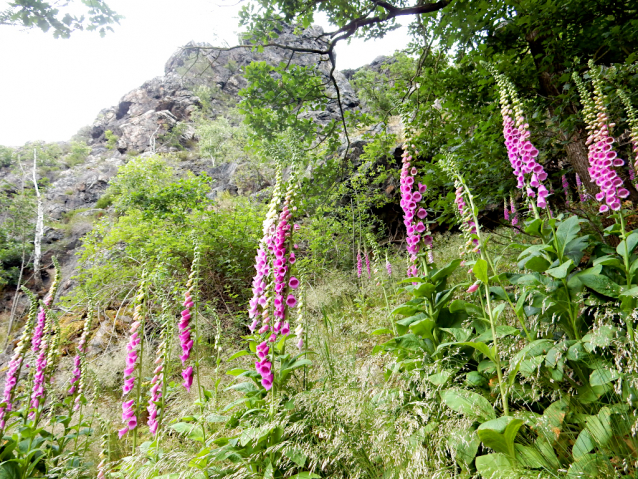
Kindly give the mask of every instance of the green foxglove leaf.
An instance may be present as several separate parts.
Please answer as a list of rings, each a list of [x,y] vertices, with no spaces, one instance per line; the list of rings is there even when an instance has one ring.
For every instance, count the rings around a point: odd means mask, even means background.
[[[480,258],[476,260],[476,262],[472,269],[474,274],[476,278],[483,282],[484,284],[488,284],[488,264],[484,259]]]
[[[455,388],[446,390],[440,393],[441,399],[449,408],[470,418],[474,419],[485,420],[493,419],[496,417],[492,404],[483,396],[474,392]]]

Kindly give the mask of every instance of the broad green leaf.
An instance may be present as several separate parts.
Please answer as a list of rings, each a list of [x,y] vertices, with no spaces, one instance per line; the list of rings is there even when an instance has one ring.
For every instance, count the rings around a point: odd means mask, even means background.
[[[629,289],[624,289],[627,287],[623,287],[622,286],[623,290],[620,294],[620,296],[634,297],[638,297],[638,286],[635,286]]]
[[[289,449],[284,452],[285,455],[299,467],[304,467],[306,460],[306,456],[301,449]]]
[[[521,333],[517,328],[510,326],[504,325],[496,326],[495,329],[497,339],[499,339],[507,336],[518,335]],[[486,343],[493,340],[492,330],[489,327],[486,331],[476,338],[476,341],[484,342]]]
[[[468,342],[462,342],[444,343],[440,345],[437,349],[438,350],[444,349],[445,347],[456,346],[460,347],[467,346],[471,347],[475,349],[480,352],[493,361],[495,360],[494,352],[492,348],[483,342],[477,342],[472,341]]]
[[[379,328],[369,333],[372,335],[383,335],[388,334],[390,335],[395,334],[390,329],[386,328]]]
[[[503,417],[490,421],[485,422],[479,426],[477,433],[482,442],[488,447],[497,452],[508,454],[511,458],[515,459],[515,439],[521,426],[524,424],[521,419],[503,416]]]
[[[483,282],[484,284],[488,284],[488,266],[487,261],[479,257],[476,262],[472,269],[474,274],[476,278]]]
[[[532,255],[527,257],[518,263],[519,268],[524,269],[528,269],[532,271],[539,272],[545,272],[550,265],[550,263],[545,257],[541,256]]]
[[[567,479],[595,479],[593,478],[603,479],[615,477],[614,469],[609,460],[608,456],[603,454],[588,454],[581,457],[570,466],[566,476]]]
[[[576,216],[571,216],[571,217],[561,222],[560,223],[556,231],[556,237],[559,257],[562,257],[565,251],[566,245],[574,239],[575,239],[580,231],[580,224],[581,220]]]
[[[474,392],[460,389],[448,389],[440,393],[442,401],[451,409],[472,419],[487,420],[495,418],[495,413],[492,404],[483,396]]]
[[[425,377],[425,379],[431,383],[436,386],[441,386],[445,384],[455,371],[450,370],[446,370],[439,373],[432,374]]]
[[[455,259],[439,270],[435,273],[433,275],[431,279],[435,283],[442,279],[447,277],[450,275],[458,268],[462,261],[461,259]]]
[[[447,443],[451,450],[455,460],[463,469],[468,470],[470,465],[474,459],[480,445],[480,441],[475,431],[464,429],[455,429],[450,434]]]
[[[321,477],[320,475],[313,473],[305,471],[300,473],[299,473],[292,476],[288,479],[320,479]]]
[[[230,361],[239,357],[240,357],[251,354],[249,351],[242,350],[235,353],[228,358],[227,361]]]
[[[180,422],[168,426],[180,434],[183,434],[190,439],[200,442],[204,442],[204,436],[203,431],[201,426],[195,423],[191,423]]]
[[[621,241],[616,248],[616,252],[620,255],[624,257],[626,250],[628,255],[631,255],[638,244],[638,232],[633,232],[628,236],[626,240]]]
[[[515,461],[505,454],[495,453],[476,457],[475,462],[477,470],[480,475],[481,479],[522,479],[522,476],[515,466]]]
[[[571,259],[570,259],[558,267],[548,269],[546,272],[553,277],[558,279],[562,279],[566,278],[569,273],[573,269],[574,265]]]
[[[590,375],[589,381],[591,386],[600,386],[616,380],[621,377],[619,373],[614,367],[605,368],[595,369]]]
[[[603,275],[583,274],[578,276],[579,281],[586,286],[603,295],[611,297],[617,297],[621,291],[621,286],[617,284],[607,277]]]

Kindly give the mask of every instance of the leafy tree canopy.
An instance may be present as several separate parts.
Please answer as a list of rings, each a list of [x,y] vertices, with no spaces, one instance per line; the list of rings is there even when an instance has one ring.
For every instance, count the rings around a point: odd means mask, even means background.
[[[72,32],[84,30],[91,31],[98,31],[103,37],[107,31],[113,31],[111,25],[118,23],[122,17],[115,12],[102,0],[82,0],[73,6],[80,4],[80,8],[71,8],[71,1],[61,2],[49,2],[38,0],[17,0],[9,3],[5,11],[0,11],[0,25],[6,25],[30,28],[38,27],[45,32],[52,31],[54,38],[69,38]],[[75,11],[83,10],[83,13],[78,15]]]

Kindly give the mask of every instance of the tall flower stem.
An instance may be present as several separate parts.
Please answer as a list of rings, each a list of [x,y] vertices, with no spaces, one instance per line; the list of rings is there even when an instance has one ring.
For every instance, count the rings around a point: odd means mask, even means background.
[[[505,416],[509,416],[509,409],[507,389],[503,379],[502,369],[501,365],[499,349],[499,343],[497,338],[495,320],[492,307],[488,280],[485,285],[485,294],[488,313],[492,333],[492,337],[499,387],[501,393],[503,406],[503,412]],[[481,234],[477,214],[477,209],[474,204],[473,197],[460,174],[458,177],[463,186],[471,208],[473,218],[476,225],[476,232],[480,246],[480,256],[489,264],[491,261]]]
[[[630,263],[629,259],[630,253],[627,244],[627,235],[624,216],[622,210],[617,214],[620,219],[621,231],[621,239],[623,242],[624,246],[622,255],[625,268],[626,278],[626,285],[629,290],[631,287],[631,282]],[[634,339],[634,332],[630,314],[625,314],[625,321],[628,334],[631,342],[633,343]],[[632,297],[629,301],[635,302]],[[635,304],[631,305],[635,307]]]
[[[478,209],[475,204],[474,199],[463,177],[458,170],[455,160],[450,156],[441,161],[441,165],[446,172],[454,179],[457,190],[457,201],[461,202],[462,198],[461,196],[466,197],[469,203],[470,213],[474,223],[472,233],[478,241],[479,256],[487,263],[485,264],[490,264],[491,260],[486,249],[486,244],[481,234],[477,213]],[[495,361],[500,392],[502,398],[503,410],[504,416],[509,416],[509,409],[507,388],[504,381],[503,376],[499,350],[499,343],[496,332],[496,323],[490,295],[489,284],[489,273],[484,283],[485,291],[486,306],[492,334],[494,361]]]
[[[143,308],[142,319],[140,329],[141,338],[139,359],[137,369],[138,369],[137,374],[136,402],[136,408],[139,412],[141,401],[141,393],[143,366],[143,360],[145,337],[144,330],[146,314],[146,301]],[[135,427],[133,437],[133,453],[134,455],[136,450],[137,444],[137,433],[138,427]]]

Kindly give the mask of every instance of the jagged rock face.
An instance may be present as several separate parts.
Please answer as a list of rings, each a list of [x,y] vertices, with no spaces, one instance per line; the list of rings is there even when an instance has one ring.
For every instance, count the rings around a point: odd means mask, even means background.
[[[121,153],[133,150],[140,153],[154,149],[154,142],[161,134],[171,130],[178,122],[188,122],[193,111],[200,105],[200,99],[192,92],[193,86],[204,85],[212,88],[213,95],[210,99],[214,115],[222,114],[240,101],[238,91],[248,85],[243,73],[250,63],[261,61],[274,66],[283,62],[305,66],[316,66],[323,77],[328,80],[331,66],[327,56],[311,53],[300,53],[276,47],[265,48],[261,53],[252,50],[250,45],[230,50],[222,50],[205,43],[191,42],[172,55],[166,63],[164,77],[157,77],[125,95],[116,106],[102,110],[91,128],[92,144],[102,144],[106,141],[105,132],[110,130],[119,137],[117,148]],[[290,27],[284,28],[279,37],[277,43],[303,48],[322,49],[327,45],[319,38],[323,31],[320,27],[312,26],[296,36]],[[345,76],[336,70],[334,76],[338,86],[344,108],[353,109],[359,107],[359,100]],[[324,111],[311,112],[309,116],[319,123],[324,124],[340,117],[339,105],[333,99]],[[187,141],[193,138],[194,132],[191,128],[182,133],[182,140]],[[328,91],[334,96],[335,90],[333,84],[328,84]]]

